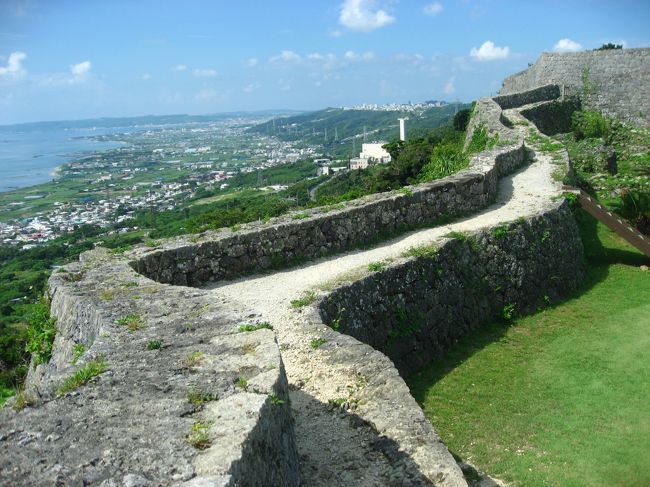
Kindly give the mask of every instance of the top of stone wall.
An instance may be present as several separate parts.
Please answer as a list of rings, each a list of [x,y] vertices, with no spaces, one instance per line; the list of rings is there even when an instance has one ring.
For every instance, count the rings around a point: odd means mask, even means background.
[[[505,79],[499,95],[510,95],[541,87],[550,84],[556,84],[561,87],[562,95],[580,95],[585,106],[597,109],[609,116],[636,125],[650,125],[650,48],[634,48],[597,51],[587,51],[567,53],[544,52],[532,66]]]

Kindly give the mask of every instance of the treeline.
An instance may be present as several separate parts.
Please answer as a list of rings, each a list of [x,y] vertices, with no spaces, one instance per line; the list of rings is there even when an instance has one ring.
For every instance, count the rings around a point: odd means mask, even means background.
[[[417,137],[411,137],[406,141],[393,140],[384,147],[391,155],[391,162],[387,164],[379,164],[362,170],[352,171],[339,175],[317,189],[316,200],[318,204],[328,204],[360,197],[364,195],[398,189],[404,186],[441,178],[454,173],[467,166],[471,155],[495,144],[497,139],[491,138],[484,127],[477,127],[467,151],[463,151],[463,147],[470,115],[470,108],[456,113],[451,123],[444,126],[419,132]]]

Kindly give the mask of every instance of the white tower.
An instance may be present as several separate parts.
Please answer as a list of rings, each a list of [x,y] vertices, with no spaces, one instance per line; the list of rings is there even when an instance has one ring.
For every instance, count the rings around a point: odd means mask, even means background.
[[[405,120],[408,120],[405,118],[399,118],[400,126],[400,139],[401,141],[405,141]]]

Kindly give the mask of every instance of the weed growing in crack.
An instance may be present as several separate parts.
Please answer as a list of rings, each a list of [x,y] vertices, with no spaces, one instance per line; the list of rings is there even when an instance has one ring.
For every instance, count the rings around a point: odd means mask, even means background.
[[[308,291],[300,298],[290,302],[292,308],[299,308],[307,306],[313,302],[314,302],[316,298],[316,294],[312,291]]]
[[[209,433],[210,426],[210,422],[206,421],[198,420],[193,423],[190,433],[188,437],[188,442],[194,447],[200,450],[204,450],[210,447],[212,443]]]
[[[145,323],[140,315],[136,313],[131,314],[123,315],[116,320],[116,324],[126,327],[128,331],[132,332],[141,329],[145,327]]]
[[[327,343],[327,340],[323,338],[319,338],[315,339],[312,339],[310,342],[310,347],[313,349],[317,349],[324,344]]]
[[[268,322],[259,322],[261,323],[247,324],[241,324],[239,327],[239,332],[249,332],[256,331],[262,329],[266,329],[273,330],[273,326]]]
[[[92,378],[101,374],[107,369],[103,359],[99,358],[89,362],[77,371],[71,376],[64,380],[59,386],[56,391],[57,395],[62,395],[81,386],[87,382]]]

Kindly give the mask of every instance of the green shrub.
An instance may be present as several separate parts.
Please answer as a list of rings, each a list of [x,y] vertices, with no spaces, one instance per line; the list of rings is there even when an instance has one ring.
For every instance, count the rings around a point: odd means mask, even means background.
[[[56,318],[50,317],[48,304],[43,300],[30,306],[27,316],[27,321],[29,324],[27,331],[27,342],[25,346],[25,350],[31,353],[35,364],[43,364],[48,363],[51,357],[53,344],[56,333]]]
[[[441,143],[434,148],[431,154],[430,161],[423,167],[419,177],[420,181],[428,181],[442,178],[450,175],[464,168],[468,165],[468,158],[463,155],[461,147],[453,143]]]
[[[490,137],[487,127],[484,123],[480,123],[475,128],[466,152],[469,154],[473,154],[481,152],[487,149],[492,149],[497,143],[499,138],[498,133]]]
[[[573,113],[571,121],[571,128],[577,141],[586,138],[607,138],[610,133],[611,124],[608,119],[599,112],[594,110],[581,110]]]

